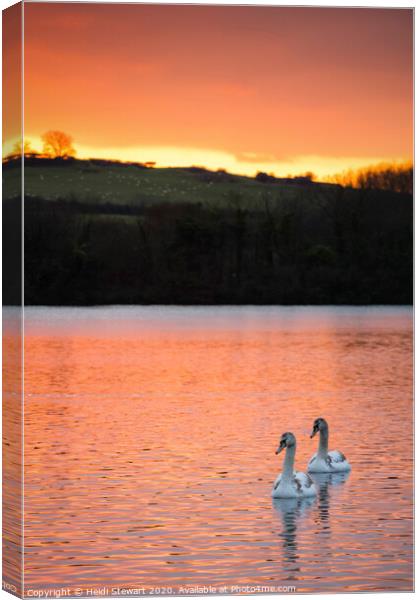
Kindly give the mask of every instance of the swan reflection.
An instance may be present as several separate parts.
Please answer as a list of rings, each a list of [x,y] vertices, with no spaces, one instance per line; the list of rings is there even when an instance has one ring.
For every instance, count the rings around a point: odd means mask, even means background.
[[[322,525],[321,529],[328,532],[330,528],[329,522],[330,514],[330,487],[340,486],[346,482],[350,475],[350,471],[345,472],[331,473],[311,473],[311,476],[318,489],[318,509],[319,519],[316,520]]]
[[[278,537],[283,538],[283,546],[284,558],[286,563],[294,563],[299,559],[297,541],[297,528],[298,520],[309,508],[315,501],[315,497],[306,497],[304,498],[273,499],[273,506],[281,520],[282,524],[282,530]]]

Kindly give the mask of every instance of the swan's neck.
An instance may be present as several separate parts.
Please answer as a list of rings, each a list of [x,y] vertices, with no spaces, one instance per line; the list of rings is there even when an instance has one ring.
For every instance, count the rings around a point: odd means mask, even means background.
[[[285,480],[291,480],[293,476],[294,468],[294,462],[296,450],[296,445],[286,447],[286,453],[283,466],[283,470],[282,479]]]
[[[320,431],[319,441],[318,452],[318,456],[322,458],[326,458],[328,455],[328,438],[329,434],[328,431],[328,427],[321,430]]]

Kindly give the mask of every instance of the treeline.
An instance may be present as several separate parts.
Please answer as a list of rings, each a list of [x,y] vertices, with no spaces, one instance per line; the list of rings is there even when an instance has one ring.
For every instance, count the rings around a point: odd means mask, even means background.
[[[71,156],[65,157],[54,157],[41,155],[33,152],[25,153],[25,166],[28,167],[67,167],[71,168],[76,165],[82,167],[120,167],[122,168],[132,166],[141,169],[153,168],[155,164],[153,161],[145,162],[124,161],[92,158],[88,159],[78,159]],[[21,155],[11,154],[3,158],[3,171],[8,171],[12,169],[21,168]]]
[[[332,182],[348,187],[363,189],[375,189],[409,194],[413,194],[413,163],[394,164],[382,163],[380,164],[355,170],[348,170],[340,174],[335,175],[328,179]]]
[[[261,197],[260,209],[250,211],[244,208],[240,194],[233,195],[225,209],[197,204],[163,204],[132,209],[111,203],[100,211],[90,203],[25,199],[25,304],[78,305],[122,303],[157,304],[407,304],[412,302],[412,199],[410,195],[331,187],[330,192],[306,191],[297,199]],[[8,201],[4,206],[4,212],[16,210],[16,201]]]

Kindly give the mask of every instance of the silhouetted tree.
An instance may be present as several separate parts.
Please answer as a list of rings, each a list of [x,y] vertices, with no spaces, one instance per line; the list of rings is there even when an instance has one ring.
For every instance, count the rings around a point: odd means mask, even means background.
[[[39,153],[32,149],[30,141],[24,139],[23,146],[21,140],[20,140],[14,144],[13,149],[10,153],[5,156],[5,160],[11,160],[16,159],[20,157],[24,154],[24,156],[35,156]]]
[[[20,140],[14,144],[13,150],[13,154],[16,155],[21,155],[22,153],[26,155],[26,154],[30,154],[34,153],[29,140],[24,140],[23,143],[23,148],[22,145],[22,141]]]
[[[258,171],[255,177],[256,181],[260,182],[261,183],[272,183],[276,181],[276,178],[272,175],[264,172]]]
[[[73,138],[67,134],[63,132],[55,130],[49,130],[41,136],[44,144],[43,149],[44,154],[52,158],[66,158],[74,156],[76,152],[73,146]]]
[[[359,169],[355,171],[351,169],[339,174],[330,177],[329,181],[348,187],[364,189],[379,189],[392,192],[406,193],[411,194],[413,191],[413,167],[412,163],[393,164],[381,163],[380,164]]]

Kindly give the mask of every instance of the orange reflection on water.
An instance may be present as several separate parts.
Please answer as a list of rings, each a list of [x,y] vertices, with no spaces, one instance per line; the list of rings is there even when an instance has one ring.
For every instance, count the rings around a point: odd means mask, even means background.
[[[124,585],[273,585],[293,581],[300,591],[397,590],[412,588],[412,458],[411,313],[409,309],[236,307],[226,308],[117,307],[90,309],[28,309],[26,315],[25,365],[26,373],[26,583],[33,587]],[[319,480],[319,497],[309,506],[273,503],[270,496],[271,485],[282,464],[273,454],[281,432],[292,429],[298,438],[297,467],[304,469],[317,444],[308,438],[313,419],[321,414],[329,420],[333,446],[345,452],[354,467],[347,481]],[[403,422],[406,439],[390,460],[390,453]]]
[[[22,396],[22,357],[21,312],[19,307],[8,307],[3,309],[3,317],[2,346],[3,352],[2,377],[2,403],[3,443],[2,464],[3,496],[2,515],[3,581],[6,589],[21,594],[22,590],[22,546],[23,542],[22,527],[23,508],[22,503],[22,421],[23,417]]]

